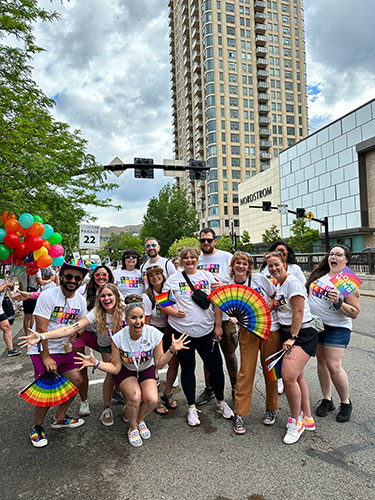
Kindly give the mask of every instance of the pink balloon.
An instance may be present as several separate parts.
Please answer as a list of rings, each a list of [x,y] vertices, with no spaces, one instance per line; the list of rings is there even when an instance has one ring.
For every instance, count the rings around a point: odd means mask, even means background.
[[[55,244],[50,247],[48,251],[49,255],[53,258],[56,258],[62,256],[64,253],[64,249],[61,245],[57,244]]]

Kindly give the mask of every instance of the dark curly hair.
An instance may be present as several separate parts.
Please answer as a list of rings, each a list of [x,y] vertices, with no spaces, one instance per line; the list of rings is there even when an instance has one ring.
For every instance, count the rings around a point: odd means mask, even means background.
[[[89,311],[95,306],[97,291],[99,288],[95,281],[95,273],[100,269],[104,269],[108,274],[108,283],[114,283],[114,278],[113,274],[111,270],[108,266],[104,265],[99,265],[90,275],[89,281],[86,287],[86,293],[87,307]]]
[[[309,293],[310,285],[316,280],[328,273],[330,269],[328,262],[329,255],[332,249],[337,247],[341,248],[344,252],[347,260],[347,265],[349,265],[351,258],[352,254],[350,249],[348,246],[341,244],[333,244],[316,267],[312,271],[306,283],[307,293]]]

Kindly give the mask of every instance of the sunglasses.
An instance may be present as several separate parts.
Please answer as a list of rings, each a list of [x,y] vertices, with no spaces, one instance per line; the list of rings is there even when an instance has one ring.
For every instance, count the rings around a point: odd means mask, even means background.
[[[135,260],[137,259],[137,256],[135,255],[128,255],[127,254],[126,259],[130,259]]]
[[[74,281],[73,280],[78,283],[78,282],[82,281],[83,278],[79,276],[70,274],[63,274],[63,276],[66,280],[70,281]]]
[[[108,277],[108,273],[104,272],[100,273],[99,271],[98,273],[94,273],[94,277],[97,278],[104,278]]]
[[[147,249],[152,248],[156,248],[157,246],[157,244],[147,244],[146,247]]]
[[[284,254],[280,251],[272,251],[274,252],[270,252],[266,254],[265,253],[265,257],[266,259],[272,256],[281,255],[282,255]]]
[[[201,243],[206,243],[204,242],[211,243],[214,241],[214,238],[203,238],[199,239],[200,244]]]

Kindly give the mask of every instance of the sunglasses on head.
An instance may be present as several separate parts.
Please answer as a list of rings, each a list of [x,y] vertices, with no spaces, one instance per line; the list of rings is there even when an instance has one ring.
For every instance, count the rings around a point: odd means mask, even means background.
[[[136,260],[137,258],[137,256],[135,255],[128,255],[127,254],[126,259],[132,259]]]
[[[73,280],[78,283],[78,282],[82,281],[83,278],[80,276],[69,274],[63,274],[63,276],[66,280],[70,281],[74,281]]]
[[[146,247],[148,249],[152,247],[152,248],[156,248],[157,246],[157,244],[147,244]]]
[[[94,277],[97,278],[104,278],[108,277],[108,273],[106,272],[97,272],[99,273],[94,273]]]
[[[201,243],[207,242],[208,243],[212,243],[214,240],[214,238],[200,238],[199,241]]]
[[[265,253],[265,257],[266,259],[272,256],[283,255],[283,252],[279,251],[272,251],[274,252],[270,252],[266,254]]]
[[[247,252],[237,251],[236,252],[235,250],[234,255],[244,255],[248,257],[251,257],[251,254]]]

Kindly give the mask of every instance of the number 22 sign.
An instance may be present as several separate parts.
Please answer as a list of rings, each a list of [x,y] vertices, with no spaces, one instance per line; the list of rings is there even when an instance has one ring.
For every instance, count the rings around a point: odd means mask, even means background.
[[[100,226],[92,225],[88,225],[80,224],[79,249],[89,249],[100,248]]]

